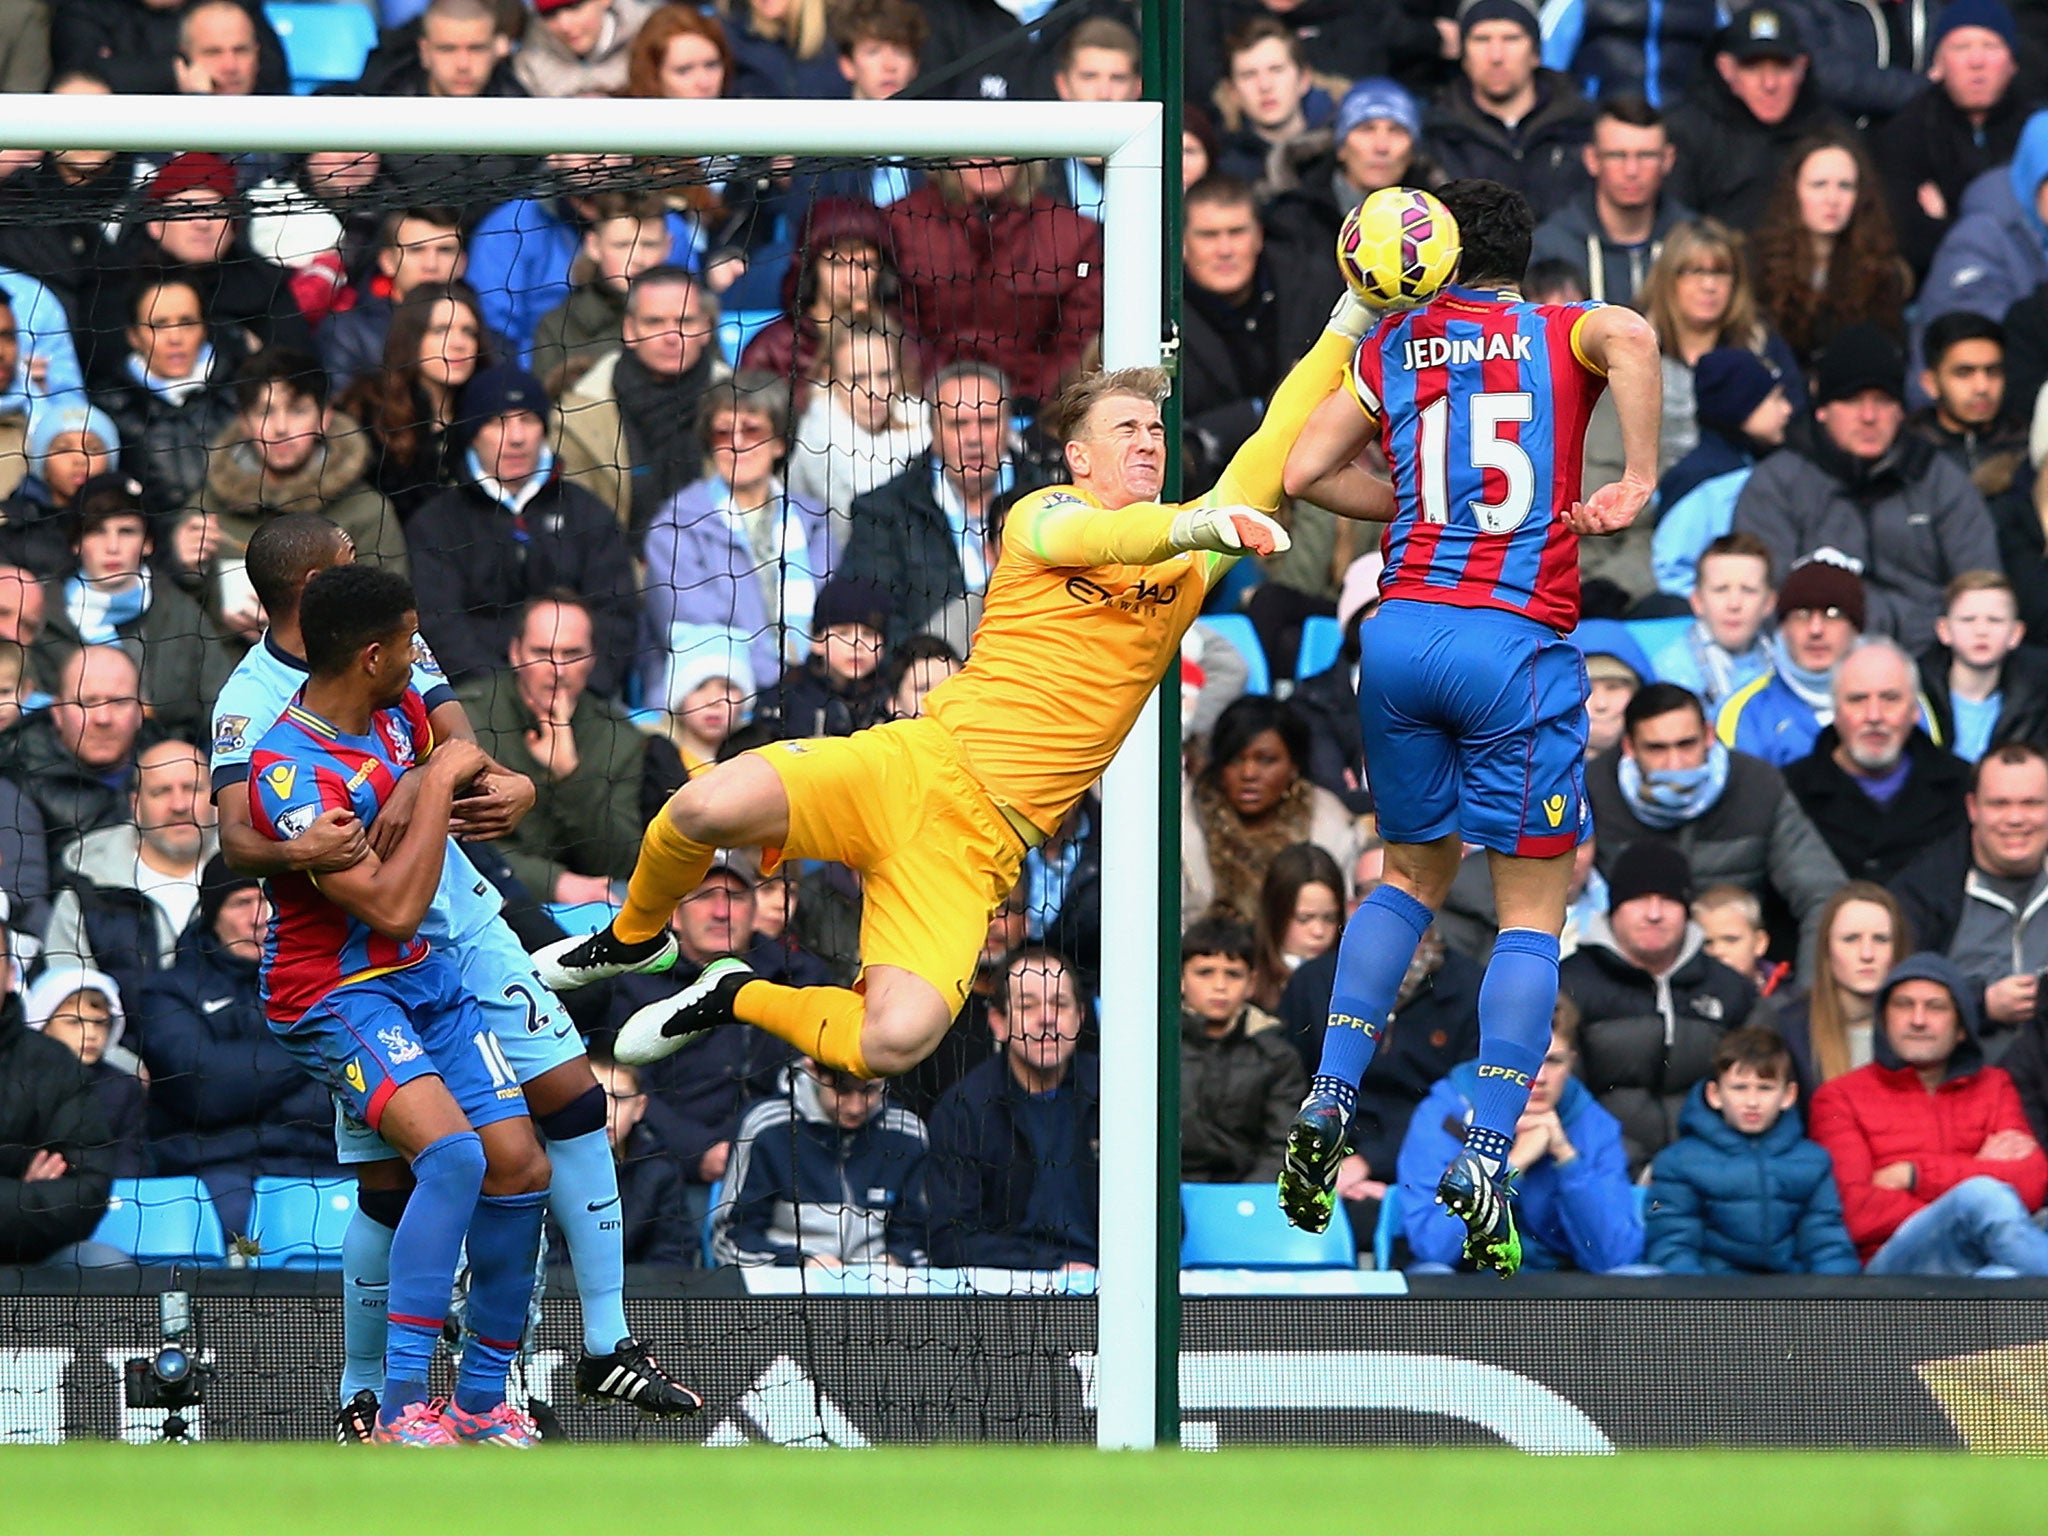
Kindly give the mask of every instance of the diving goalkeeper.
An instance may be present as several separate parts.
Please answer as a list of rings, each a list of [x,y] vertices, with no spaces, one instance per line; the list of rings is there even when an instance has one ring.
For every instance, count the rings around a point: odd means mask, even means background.
[[[906,1072],[933,1051],[964,1003],[992,914],[1013,887],[1027,850],[1041,844],[1107,766],[1170,665],[1213,584],[1238,556],[1284,550],[1288,536],[1275,520],[1287,452],[1315,407],[1335,390],[1374,314],[1347,294],[1316,344],[1276,390],[1262,423],[1206,498],[1185,505],[1159,504],[1167,450],[1159,405],[1168,380],[1155,368],[1097,372],[1068,387],[1047,411],[1073,481],[1030,494],[1010,512],[968,665],[929,696],[924,717],[881,725],[850,736],[781,742],[740,755],[683,785],[647,829],[623,909],[605,932],[550,944],[534,956],[543,980],[560,992],[626,973],[666,971],[678,953],[667,923],[724,846],[761,846],[768,868],[781,858],[841,861],[865,876],[860,977],[854,988],[793,988],[761,980],[740,960],[714,961],[691,986],[630,1016],[614,1042],[618,1060],[642,1063],[668,1055],[702,1030],[736,1020],[761,1027],[827,1067],[870,1078]]]

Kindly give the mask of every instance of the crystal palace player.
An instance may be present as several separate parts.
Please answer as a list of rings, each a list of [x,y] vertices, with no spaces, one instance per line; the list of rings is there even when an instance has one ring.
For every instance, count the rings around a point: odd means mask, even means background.
[[[1064,392],[1045,417],[1063,447],[1073,483],[1028,495],[1010,513],[969,664],[928,698],[925,717],[872,728],[847,737],[781,743],[739,756],[686,784],[648,828],[625,906],[608,931],[541,951],[540,974],[558,990],[634,970],[666,969],[677,951],[666,927],[677,903],[702,880],[718,846],[739,844],[846,863],[864,873],[861,989],[793,989],[756,979],[741,961],[717,961],[674,999],[642,1009],[623,1026],[615,1047],[622,1060],[656,1060],[704,1028],[736,1019],[764,1028],[828,1067],[867,1077],[904,1072],[934,1050],[962,1005],[985,939],[987,919],[1012,888],[1027,849],[1044,841],[1109,762],[1172,661],[1210,589],[1238,553],[1285,547],[1285,533],[1266,513],[1278,505],[1286,450],[1316,404],[1332,394],[1371,314],[1347,297],[1314,347],[1279,386],[1263,422],[1203,502],[1158,504],[1166,455],[1158,369],[1088,375]]]
[[[526,1321],[538,1255],[549,1170],[518,1087],[454,964],[417,934],[442,875],[446,827],[454,801],[487,764],[481,749],[456,739],[436,747],[425,704],[411,685],[415,600],[405,579],[380,568],[350,565],[324,572],[306,586],[299,617],[309,676],[299,696],[259,741],[248,764],[252,818],[259,834],[285,842],[334,812],[371,827],[403,774],[419,771],[416,815],[387,859],[370,852],[344,870],[278,874],[269,883],[276,910],[262,961],[263,997],[270,1028],[294,1058],[409,1161],[416,1184],[391,1244],[388,1343],[375,1439],[389,1443],[443,1445],[466,1440],[523,1446],[535,1443],[531,1421],[505,1401],[506,1372]],[[445,1408],[428,1402],[426,1382],[466,1238],[471,1274],[468,1321],[475,1335],[465,1349],[454,1398]]]
[[[1291,1132],[1279,1191],[1290,1220],[1311,1231],[1325,1228],[1358,1086],[1420,939],[1449,890],[1466,841],[1488,849],[1501,930],[1480,996],[1479,1088],[1464,1148],[1440,1181],[1438,1198],[1468,1226],[1467,1258],[1508,1274],[1520,1265],[1520,1245],[1507,1199],[1508,1152],[1549,1041],[1573,851],[1591,831],[1582,778],[1588,684],[1581,654],[1564,636],[1578,623],[1578,536],[1625,529],[1646,503],[1656,479],[1662,376],[1654,337],[1644,319],[1622,307],[1528,304],[1513,290],[1529,260],[1532,215],[1520,195],[1493,182],[1468,179],[1438,190],[1463,234],[1459,281],[1425,306],[1390,316],[1360,345],[1349,374],[1350,394],[1319,406],[1286,464],[1286,490],[1348,516],[1388,522],[1381,610],[1363,626],[1359,693],[1366,761],[1386,845],[1386,876],[1346,927],[1320,1067]],[[1627,467],[1621,480],[1579,504],[1585,423],[1603,384],[1615,391]],[[1376,434],[1391,466],[1391,486],[1355,463]]]

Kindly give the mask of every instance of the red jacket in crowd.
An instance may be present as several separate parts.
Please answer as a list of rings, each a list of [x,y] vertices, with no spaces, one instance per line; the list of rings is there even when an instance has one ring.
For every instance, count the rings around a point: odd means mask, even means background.
[[[906,328],[931,369],[960,360],[982,361],[1003,370],[1019,397],[1048,400],[1103,324],[1103,236],[1098,223],[1040,193],[1028,205],[1014,201],[949,203],[936,176],[887,208]]]

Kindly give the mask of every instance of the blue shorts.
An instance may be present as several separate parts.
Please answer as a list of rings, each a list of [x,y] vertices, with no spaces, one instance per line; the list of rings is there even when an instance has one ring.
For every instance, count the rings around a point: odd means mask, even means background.
[[[426,1076],[439,1076],[473,1128],[524,1115],[527,1109],[517,1081],[455,966],[432,950],[419,964],[338,988],[291,1026],[273,1026],[273,1033],[301,1067],[328,1085],[349,1117],[374,1131],[392,1094],[403,1085]]]
[[[1579,649],[1545,625],[1510,612],[1394,599],[1363,624],[1359,694],[1364,758],[1383,839],[1420,845],[1457,832],[1467,841],[1504,854],[1542,859],[1568,852],[1591,835],[1592,821],[1584,786],[1588,678]]]
[[[517,1083],[523,1085],[584,1054],[584,1042],[555,997],[538,978],[529,956],[503,920],[495,920],[451,949],[435,951],[444,959],[451,959]],[[347,1166],[382,1161],[399,1156],[338,1097],[335,1132],[338,1161]]]

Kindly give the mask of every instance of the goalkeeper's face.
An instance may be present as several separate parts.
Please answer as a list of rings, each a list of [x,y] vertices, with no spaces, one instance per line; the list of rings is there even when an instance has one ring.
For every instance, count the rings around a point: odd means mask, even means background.
[[[1163,488],[1165,465],[1165,430],[1158,404],[1142,397],[1115,395],[1097,402],[1084,419],[1073,441],[1067,444],[1067,457],[1077,486],[1089,492],[1106,508],[1115,509],[1136,503],[1156,500]]]

